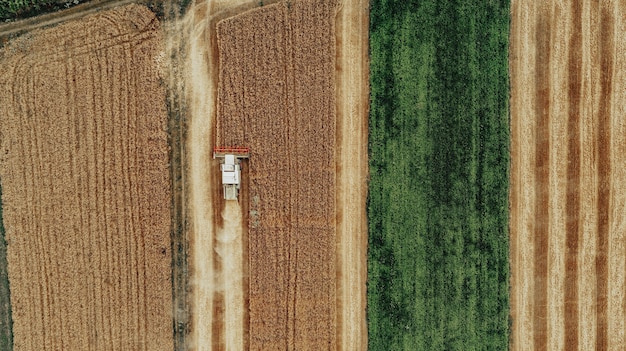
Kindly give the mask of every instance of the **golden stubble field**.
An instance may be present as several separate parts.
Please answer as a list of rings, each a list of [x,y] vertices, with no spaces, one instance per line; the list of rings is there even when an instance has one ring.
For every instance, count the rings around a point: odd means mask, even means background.
[[[129,5],[42,30],[34,30],[7,44],[0,52],[0,176],[2,180],[4,221],[7,242],[15,350],[173,350],[170,221],[170,183],[168,166],[167,113],[157,60],[163,48],[158,19],[145,6]]]
[[[513,1],[512,9],[510,65],[511,79],[511,258],[512,269],[511,312],[513,318],[512,350],[624,350],[626,346],[626,173],[626,125],[625,120],[626,84],[625,30],[626,6],[620,1],[541,2]]]

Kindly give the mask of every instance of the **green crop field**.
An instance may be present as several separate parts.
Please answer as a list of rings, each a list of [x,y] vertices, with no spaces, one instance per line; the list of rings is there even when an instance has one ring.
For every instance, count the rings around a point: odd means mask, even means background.
[[[74,6],[79,3],[85,2],[85,0],[0,0],[0,21],[8,20],[21,19],[45,13],[55,12],[56,11]]]
[[[12,327],[11,310],[9,284],[8,278],[6,250],[7,246],[5,239],[5,233],[3,223],[1,200],[2,196],[2,189],[0,184],[0,350],[4,350],[8,351],[13,349],[12,340]]]
[[[33,12],[38,12],[44,8],[51,5],[56,2],[53,0],[0,0],[0,20],[13,19],[17,18],[28,17]]]
[[[469,0],[464,1],[412,0],[372,0],[370,13],[371,93],[370,134],[370,178],[368,208],[369,233],[368,274],[369,350],[507,350],[509,337],[508,188],[509,146],[508,69],[509,1]]]

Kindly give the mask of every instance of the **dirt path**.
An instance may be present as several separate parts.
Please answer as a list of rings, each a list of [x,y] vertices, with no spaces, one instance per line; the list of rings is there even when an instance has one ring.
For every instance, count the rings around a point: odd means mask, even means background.
[[[338,345],[341,350],[367,350],[366,302],[367,256],[367,219],[365,206],[367,193],[367,166],[368,162],[367,147],[369,96],[369,83],[368,40],[369,18],[368,0],[344,0],[337,16],[336,28],[337,38],[337,65],[339,69],[337,76],[337,135],[337,193],[336,197],[338,214],[337,218],[338,278],[338,297],[339,303],[337,307],[338,335]]]
[[[224,296],[224,316],[223,320],[224,326],[223,330],[224,350],[244,350],[244,340],[243,336],[244,326],[243,262],[242,227],[242,217],[241,208],[238,202],[230,201],[226,202],[222,213],[223,227],[218,230],[217,238],[217,244],[215,249],[221,264],[221,272],[219,281],[220,285],[220,290]]]
[[[216,57],[215,47],[209,31],[212,19],[218,14],[232,7],[237,7],[253,1],[234,0],[230,1],[213,0],[194,2],[183,21],[185,30],[189,36],[187,71],[187,94],[189,106],[189,115],[187,142],[187,150],[189,189],[187,193],[190,225],[192,288],[192,328],[189,345],[194,350],[242,349],[243,328],[230,329],[225,335],[215,335],[216,327],[214,320],[216,315],[214,299],[224,281],[220,281],[216,275],[214,248],[216,240],[216,219],[213,198],[219,185],[217,175],[208,170],[213,162],[210,151],[214,145],[214,124],[216,93],[215,68],[214,61]],[[243,324],[242,295],[238,293],[223,299],[224,311],[232,311],[233,315],[219,314],[226,316],[226,320],[220,320],[219,325]]]
[[[513,319],[512,349],[522,349],[529,345],[538,350],[621,350],[626,347],[625,330],[625,228],[626,194],[623,189],[626,178],[626,143],[623,105],[626,98],[624,91],[626,59],[620,54],[626,45],[622,35],[626,8],[619,2],[602,1],[598,4],[589,1],[573,4],[551,1],[541,5],[531,1],[512,2],[511,51],[510,55],[512,136],[511,201],[511,259],[512,269],[511,312]]]
[[[189,115],[187,142],[188,180],[188,211],[190,215],[190,234],[192,283],[192,332],[190,344],[194,350],[210,350],[212,345],[212,332],[214,280],[213,263],[213,239],[214,235],[211,178],[211,174],[206,170],[211,160],[210,150],[212,141],[211,136],[212,121],[210,117],[213,109],[212,96],[212,88],[206,53],[206,30],[209,19],[193,4],[187,18],[189,35],[187,88],[188,92]]]

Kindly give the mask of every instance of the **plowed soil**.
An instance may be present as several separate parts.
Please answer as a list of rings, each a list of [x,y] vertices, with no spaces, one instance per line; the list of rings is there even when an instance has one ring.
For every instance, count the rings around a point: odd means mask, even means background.
[[[511,249],[512,279],[511,312],[513,319],[512,348],[516,350],[626,350],[626,215],[626,124],[624,120],[624,104],[626,100],[626,38],[623,34],[626,23],[626,5],[618,1],[547,2],[515,1],[512,5],[511,49],[510,55],[512,156],[511,181]]]
[[[222,21],[217,26],[219,57],[219,82],[217,112],[217,143],[223,145],[245,145],[251,147],[248,176],[249,180],[249,219],[248,223],[249,261],[249,346],[251,350],[280,350],[335,349],[337,344],[336,280],[337,276],[335,199],[336,185],[335,152],[336,130],[335,84],[335,16],[337,8],[334,1],[299,1],[288,3],[283,2],[265,6]]]
[[[158,58],[162,49],[158,22],[153,14],[143,6],[131,5],[93,15],[48,29],[33,32],[9,43],[0,52],[0,176],[2,180],[4,220],[6,230],[15,350],[173,350],[170,230],[170,184],[168,167],[167,118],[164,89],[159,82]]]

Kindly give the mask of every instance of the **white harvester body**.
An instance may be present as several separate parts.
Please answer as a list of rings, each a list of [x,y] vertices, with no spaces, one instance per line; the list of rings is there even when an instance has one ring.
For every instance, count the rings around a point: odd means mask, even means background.
[[[221,164],[222,181],[224,192],[224,199],[229,200],[237,200],[238,191],[240,187],[240,179],[241,175],[239,161],[234,155],[227,154],[224,158],[224,163]]]
[[[238,200],[238,193],[240,188],[241,178],[241,159],[248,158],[249,156],[248,148],[233,148],[215,147],[213,157],[222,159],[220,166],[222,176],[223,194],[225,200]]]

